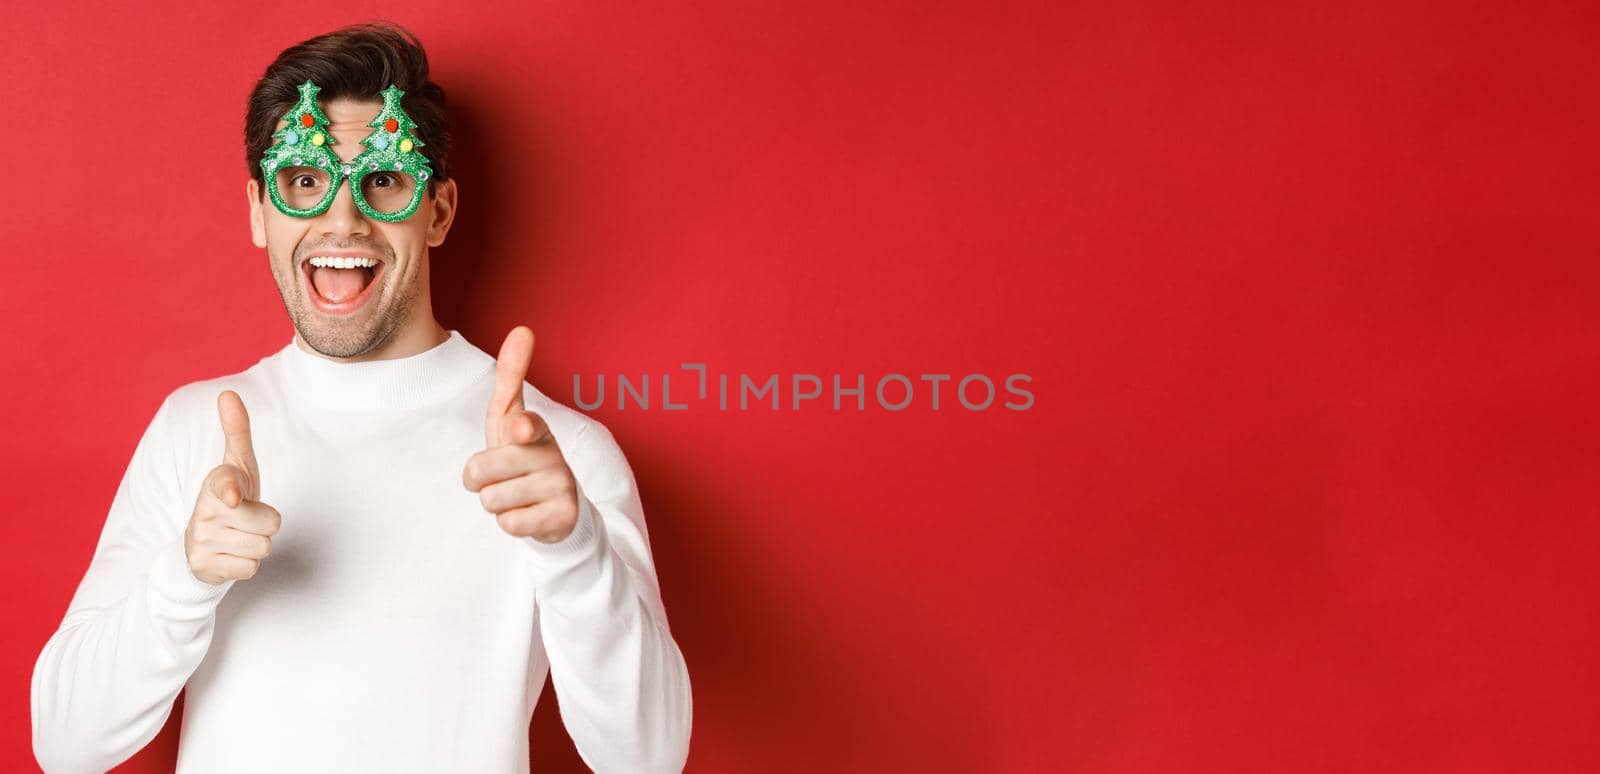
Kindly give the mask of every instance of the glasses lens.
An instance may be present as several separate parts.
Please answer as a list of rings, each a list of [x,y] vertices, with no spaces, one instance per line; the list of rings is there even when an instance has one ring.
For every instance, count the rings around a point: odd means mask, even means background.
[[[282,199],[290,207],[296,209],[311,209],[320,203],[327,194],[331,181],[331,176],[326,170],[310,166],[285,166],[275,172],[275,184]]]
[[[379,212],[390,214],[402,212],[411,204],[418,183],[411,175],[400,171],[378,170],[367,173],[360,182],[363,197],[371,208]]]

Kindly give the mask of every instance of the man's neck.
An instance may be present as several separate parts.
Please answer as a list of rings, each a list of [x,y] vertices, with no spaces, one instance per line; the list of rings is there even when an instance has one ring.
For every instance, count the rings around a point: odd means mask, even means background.
[[[346,358],[330,357],[309,347],[297,332],[294,338],[294,343],[300,350],[318,357],[337,362],[361,362],[394,359],[413,356],[434,348],[449,338],[449,332],[430,316],[424,325],[413,325],[397,334],[382,346],[367,353]]]

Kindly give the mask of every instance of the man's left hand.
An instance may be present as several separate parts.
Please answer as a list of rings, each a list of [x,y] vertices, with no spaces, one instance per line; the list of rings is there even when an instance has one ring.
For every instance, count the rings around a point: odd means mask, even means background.
[[[495,387],[486,416],[486,448],[467,459],[462,480],[467,490],[478,493],[483,508],[494,515],[501,529],[516,537],[531,537],[546,544],[563,541],[575,528],[579,512],[576,481],[546,423],[540,416],[524,409],[523,387],[534,348],[534,334],[525,326],[516,326],[505,338],[497,358]]]

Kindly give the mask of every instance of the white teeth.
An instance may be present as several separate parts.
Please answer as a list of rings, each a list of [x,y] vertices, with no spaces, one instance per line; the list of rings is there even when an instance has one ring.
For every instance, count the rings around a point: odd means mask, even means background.
[[[377,261],[371,258],[357,257],[316,256],[311,258],[309,262],[316,267],[327,267],[347,269],[360,267],[371,268],[377,266]]]

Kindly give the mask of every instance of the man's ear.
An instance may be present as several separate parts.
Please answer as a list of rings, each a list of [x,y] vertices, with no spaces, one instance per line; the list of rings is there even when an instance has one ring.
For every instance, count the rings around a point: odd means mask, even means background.
[[[247,183],[247,195],[249,204],[252,241],[255,246],[263,249],[267,247],[264,222],[263,203],[261,199],[261,187],[252,177]]]
[[[438,247],[443,243],[455,215],[457,203],[457,188],[453,179],[435,182],[433,195],[426,197],[422,206],[428,209],[430,218],[426,241],[430,247]]]

